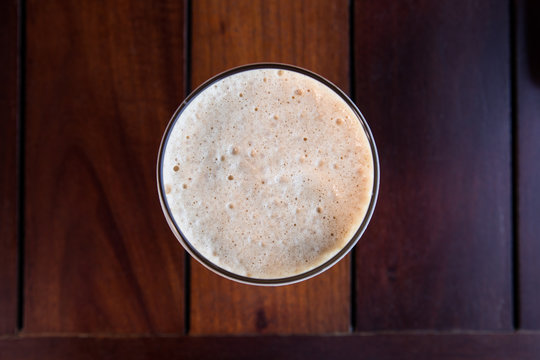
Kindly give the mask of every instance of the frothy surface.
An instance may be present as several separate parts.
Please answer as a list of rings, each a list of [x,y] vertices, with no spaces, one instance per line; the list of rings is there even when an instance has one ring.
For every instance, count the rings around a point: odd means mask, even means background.
[[[192,100],[177,119],[164,151],[163,178],[167,202],[176,222],[189,242],[206,258],[217,265],[236,274],[257,278],[282,278],[302,273],[327,261],[345,245],[358,229],[366,213],[373,190],[373,160],[368,140],[356,116],[343,99],[325,85],[310,77],[293,71],[274,69],[255,69],[234,74],[212,84]]]

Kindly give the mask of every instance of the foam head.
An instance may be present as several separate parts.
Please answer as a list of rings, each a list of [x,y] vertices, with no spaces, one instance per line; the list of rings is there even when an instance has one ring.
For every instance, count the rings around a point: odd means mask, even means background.
[[[172,224],[180,230],[192,253],[197,253],[218,267],[234,274],[255,279],[281,279],[304,273],[320,266],[330,260],[348,244],[360,227],[373,201],[375,164],[370,139],[357,114],[341,95],[319,80],[293,69],[273,68],[256,68],[235,72],[205,85],[177,115],[171,126],[162,150],[161,177],[166,211],[172,218]]]

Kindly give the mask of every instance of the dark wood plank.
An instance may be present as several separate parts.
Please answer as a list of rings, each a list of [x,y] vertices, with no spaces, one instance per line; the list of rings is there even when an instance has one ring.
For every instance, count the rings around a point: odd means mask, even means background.
[[[0,353],[7,359],[20,360],[77,359],[217,359],[311,359],[392,359],[414,360],[431,359],[478,359],[501,360],[514,359],[518,360],[537,359],[540,352],[540,334],[506,334],[460,335],[408,334],[354,336],[299,336],[279,337],[269,336],[247,337],[217,337],[105,338],[10,338],[0,339]]]
[[[183,252],[164,221],[157,195],[155,177],[156,155],[163,130],[175,108],[184,96],[184,2],[174,0],[156,3],[123,1],[70,1],[54,2],[33,0],[27,2],[27,88],[26,209],[25,332],[181,333],[184,327],[183,286]]]
[[[18,60],[18,34],[17,27],[18,17],[16,0],[0,2],[0,124],[0,264],[0,334],[13,333],[16,328],[17,300],[17,200],[17,110],[18,92],[17,88]]]
[[[519,326],[525,329],[540,329],[540,263],[537,258],[540,253],[540,136],[540,49],[537,42],[540,37],[540,5],[538,1],[527,0],[514,2],[516,9],[516,92],[517,129],[518,179],[518,217],[519,288],[520,312]]]
[[[319,0],[290,1],[286,0],[275,1],[251,0],[234,1],[209,0],[193,2],[193,30],[192,79],[193,87],[219,72],[232,67],[252,62],[269,61],[290,63],[305,67],[326,77],[345,90],[349,89],[348,72],[349,65],[348,32],[348,2],[344,0],[330,2]],[[278,288],[264,288],[242,285],[220,278],[193,261],[191,281],[191,333],[199,334],[248,333],[295,333],[344,332],[349,330],[350,308],[350,261],[348,257],[326,273],[302,284]]]
[[[356,0],[355,5],[355,54],[356,102],[363,111],[372,127],[380,151],[381,167],[381,189],[378,206],[364,240],[357,245],[357,322],[359,330],[400,329],[508,329],[512,328],[511,245],[511,150],[509,25],[508,4],[502,1],[436,1],[420,0],[398,1],[373,1]]]

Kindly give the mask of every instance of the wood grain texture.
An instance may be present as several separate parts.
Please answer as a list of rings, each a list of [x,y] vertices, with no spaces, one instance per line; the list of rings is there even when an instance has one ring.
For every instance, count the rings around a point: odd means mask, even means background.
[[[311,0],[297,1],[206,0],[193,2],[192,75],[192,86],[196,86],[217,73],[235,66],[262,61],[283,62],[301,66],[321,74],[345,90],[349,90],[349,49],[348,4],[347,0],[333,1]],[[350,260],[346,258],[324,274],[301,284],[278,288],[264,288],[242,285],[220,278],[193,261],[191,275],[191,334],[285,333],[308,333],[345,332],[349,330],[350,308]]]
[[[379,150],[381,165],[381,186],[379,201],[371,224],[364,238],[357,246],[357,322],[359,330],[404,329],[508,329],[512,328],[511,245],[511,150],[509,22],[508,3],[501,1],[370,1],[358,0],[354,2],[356,102],[371,125]]]
[[[102,2],[88,1],[66,1],[58,2],[33,0],[27,2],[27,83],[26,210],[25,333],[49,332],[70,333],[98,332],[117,333],[183,333],[183,252],[166,225],[157,196],[155,176],[156,157],[161,136],[167,122],[184,95],[184,2],[175,0],[156,3],[118,0]]]
[[[13,333],[16,328],[17,300],[17,173],[17,132],[18,72],[18,23],[17,0],[0,2],[0,126],[0,334]]]
[[[196,359],[307,359],[370,359],[387,360],[401,359],[405,360],[440,359],[450,360],[454,359],[503,360],[511,359],[520,360],[536,360],[540,351],[540,334],[485,334],[481,335],[465,334],[442,335],[424,334],[413,335],[393,334],[395,335],[339,336],[299,336],[279,337],[269,336],[247,337],[211,337],[111,338],[22,338],[0,339],[0,353],[7,359],[19,360],[80,359]]]
[[[540,37],[540,5],[538,1],[526,0],[528,1],[515,1],[516,11],[516,84],[517,137],[518,173],[518,224],[519,286],[520,313],[519,325],[525,329],[540,329],[540,263],[538,259],[540,252],[540,106],[540,49],[537,42]]]

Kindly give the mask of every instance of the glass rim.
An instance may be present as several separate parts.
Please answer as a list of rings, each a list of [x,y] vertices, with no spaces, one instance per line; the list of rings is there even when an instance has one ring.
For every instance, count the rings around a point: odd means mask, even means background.
[[[306,280],[320,274],[333,266],[352,250],[365,231],[372,217],[378,196],[380,179],[380,167],[377,149],[372,133],[362,113],[350,98],[337,86],[323,77],[313,72],[297,66],[287,64],[270,62],[261,62],[231,68],[212,77],[200,85],[187,96],[178,107],[167,124],[159,147],[156,172],[158,193],[162,209],[168,224],[177,239],[189,254],[205,267],[217,274],[234,281],[250,285],[269,286],[277,286],[291,284]],[[171,133],[178,119],[184,110],[197,96],[214,83],[232,75],[255,69],[279,69],[293,71],[308,76],[325,85],[341,97],[357,117],[365,133],[369,143],[373,162],[373,185],[371,197],[366,213],[356,232],[336,254],[321,264],[307,271],[291,276],[279,278],[256,278],[240,275],[227,270],[217,265],[202,255],[189,241],[176,222],[172,213],[165,195],[165,189],[163,179],[163,169],[164,153]]]

